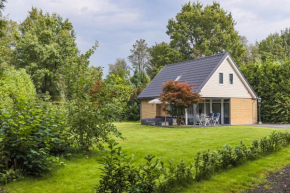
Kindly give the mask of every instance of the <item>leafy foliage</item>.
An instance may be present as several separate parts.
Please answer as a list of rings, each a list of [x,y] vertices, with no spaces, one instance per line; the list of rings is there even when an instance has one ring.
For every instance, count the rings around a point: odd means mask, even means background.
[[[270,136],[258,140],[254,140],[252,145],[248,147],[241,142],[240,144],[234,147],[225,144],[220,150],[198,152],[193,165],[191,164],[187,164],[182,160],[175,165],[174,160],[169,161],[168,165],[164,164],[161,159],[157,159],[153,156],[149,155],[145,157],[145,163],[138,164],[134,164],[133,157],[129,157],[123,153],[121,147],[114,141],[109,141],[109,152],[104,156],[102,172],[100,183],[97,188],[98,192],[139,192],[143,193],[152,192],[177,192],[181,185],[185,186],[193,182],[193,180],[199,181],[210,178],[214,174],[240,165],[247,161],[256,159],[260,156],[279,150],[280,147],[290,145],[290,136],[289,132],[278,132],[274,131]]]
[[[173,106],[173,110],[169,110],[166,106],[164,110],[166,111],[170,114],[176,116],[177,116],[178,120],[177,120],[179,125],[180,125],[184,115],[185,111],[186,108],[193,104],[196,104],[202,101],[201,96],[197,93],[195,93],[191,90],[193,90],[193,85],[190,85],[186,83],[188,82],[182,83],[178,81],[169,81],[163,84],[163,91],[160,95],[160,100],[166,104],[170,104]]]
[[[6,64],[0,64],[0,105],[3,107],[7,108],[12,107],[16,99],[20,96],[27,99],[30,98],[36,97],[36,93],[35,88],[31,80],[29,75],[26,73],[24,69],[17,70],[10,66]]]
[[[42,11],[35,8],[32,8],[27,18],[19,25],[20,37],[15,43],[15,65],[19,68],[25,68],[32,78],[38,93],[44,93],[48,92],[54,98],[59,97],[60,93],[58,86],[58,81],[61,76],[65,76],[66,72],[63,70],[67,67],[73,64],[76,60],[78,52],[75,41],[76,38],[72,24],[67,20],[63,20],[59,15],[55,14],[50,15],[49,13],[44,14]]]
[[[130,68],[127,63],[126,60],[121,58],[117,58],[115,63],[113,64],[109,64],[109,74],[113,74],[120,77],[121,78],[127,80],[130,73]]]
[[[290,48],[289,50],[290,42],[290,29],[286,28],[285,30],[282,30],[280,34],[278,33],[270,34],[266,39],[262,40],[259,44],[259,53],[261,54],[261,58],[263,62],[268,61],[277,61],[281,63],[283,63],[286,59],[290,57]]]
[[[69,145],[69,138],[64,118],[64,114],[61,108],[46,102],[38,102],[17,98],[15,105],[11,109],[1,108],[0,113],[0,119],[1,123],[0,128],[0,172],[4,173],[10,169],[15,171],[19,171],[25,175],[31,175],[35,176],[42,175],[44,171],[50,170],[52,165],[60,160],[55,156],[64,152]]]
[[[0,0],[0,38],[4,36],[4,34],[2,30],[5,26],[6,22],[2,17],[2,12],[1,11],[5,8],[4,3],[7,1],[5,0]]]
[[[236,62],[240,61],[244,55],[245,51],[239,37],[238,32],[234,28],[235,22],[231,14],[223,10],[218,2],[215,2],[211,5],[204,6],[199,2],[190,3],[190,2],[183,5],[180,13],[176,15],[175,19],[170,19],[167,26],[167,33],[170,37],[171,40],[170,45],[179,51],[182,56],[186,59],[192,59],[224,52],[227,51],[232,55]]]
[[[147,74],[151,77],[149,78],[153,79],[165,65],[174,63],[179,62],[181,62],[183,58],[182,57],[178,50],[175,49],[171,47],[171,46],[164,42],[161,43],[153,46],[152,46],[149,51],[151,57],[149,65],[147,69]]]
[[[290,73],[290,62],[287,61],[282,65],[276,62],[266,61],[261,64],[257,63],[253,64],[242,65],[241,69],[245,76],[256,92],[258,96],[262,97],[262,108],[261,106],[262,114],[261,112],[263,122],[276,123],[289,123],[290,119],[289,110],[290,110],[289,101],[290,87],[289,83]]]
[[[11,21],[7,20],[9,19],[3,18],[5,21],[5,26],[0,30],[4,33],[3,34],[2,38],[0,38],[0,65],[3,64],[7,64],[12,65],[14,61],[14,51],[15,41],[19,38],[18,25],[17,23],[13,21]],[[0,16],[1,18],[1,14]]]
[[[134,69],[139,71],[138,72],[141,74],[142,70],[144,72],[148,66],[149,60],[149,49],[145,40],[143,39],[139,39],[141,40],[136,40],[135,44],[133,45],[133,49],[129,50],[131,51],[131,55],[127,57],[132,64]]]

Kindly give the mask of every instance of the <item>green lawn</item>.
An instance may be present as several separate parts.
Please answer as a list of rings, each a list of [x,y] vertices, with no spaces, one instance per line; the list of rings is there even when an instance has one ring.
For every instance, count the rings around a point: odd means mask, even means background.
[[[182,159],[188,162],[193,161],[197,152],[202,150],[215,149],[219,148],[225,144],[237,145],[241,140],[246,144],[251,143],[253,139],[258,139],[271,133],[275,129],[257,127],[243,126],[210,127],[206,128],[166,128],[147,126],[141,126],[140,123],[116,123],[117,128],[124,134],[125,140],[118,140],[124,151],[130,154],[136,153],[137,162],[141,162],[145,154],[152,154],[167,160],[173,158],[177,160]],[[8,184],[5,188],[12,193],[22,193],[20,192],[30,193],[49,192],[53,193],[78,192],[92,192],[94,187],[98,182],[100,174],[99,165],[97,161],[99,156],[96,152],[93,156],[75,156],[69,160],[65,160],[66,166],[54,169],[53,171],[41,178],[26,178],[20,181]],[[216,175],[211,179],[200,183],[194,183],[183,191],[186,192],[226,192],[241,191],[264,181],[265,175],[269,172],[274,171],[283,166],[290,163],[290,148],[285,148],[276,153],[255,161],[247,163],[237,168],[229,170],[220,174]]]

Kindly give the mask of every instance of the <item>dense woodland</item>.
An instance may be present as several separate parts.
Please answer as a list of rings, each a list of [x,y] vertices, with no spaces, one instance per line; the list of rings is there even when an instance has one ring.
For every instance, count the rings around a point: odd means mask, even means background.
[[[217,2],[205,6],[197,2],[184,4],[180,12],[173,18],[169,19],[166,33],[170,38],[170,42],[160,42],[150,47],[144,39],[137,40],[132,46],[131,53],[127,58],[117,58],[115,63],[109,65],[109,74],[104,77],[102,67],[98,67],[99,64],[90,64],[89,59],[99,47],[98,42],[92,42],[92,48],[82,54],[76,44],[76,37],[73,24],[56,13],[45,13],[37,8],[32,8],[26,17],[21,23],[10,20],[8,16],[0,14],[0,154],[0,182],[5,183],[20,176],[27,175],[39,176],[56,164],[61,164],[58,155],[66,156],[74,152],[89,151],[96,147],[102,149],[104,142],[108,142],[112,134],[118,137],[123,137],[112,123],[116,121],[139,121],[140,102],[136,99],[138,95],[166,64],[189,60],[225,52],[230,53],[256,92],[262,99],[262,121],[272,123],[290,123],[290,31],[285,25],[285,30],[270,35],[262,41],[248,44],[246,37],[241,36],[235,29],[236,24],[230,12],[225,11]],[[0,13],[5,7],[6,0],[0,0]]]

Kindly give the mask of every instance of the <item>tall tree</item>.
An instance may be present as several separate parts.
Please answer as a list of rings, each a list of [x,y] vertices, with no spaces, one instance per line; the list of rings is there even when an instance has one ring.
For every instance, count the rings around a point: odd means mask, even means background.
[[[285,59],[290,57],[290,29],[286,28],[285,30],[282,30],[280,34],[278,33],[270,34],[266,39],[262,40],[259,44],[259,52],[261,56],[262,61],[267,61],[265,60],[272,61],[279,61],[280,63],[284,63]]]
[[[5,24],[6,23],[2,13],[2,11],[4,8],[5,7],[4,4],[6,1],[7,0],[0,0],[0,39],[4,34],[2,30],[4,28]]]
[[[163,42],[159,44],[156,44],[149,49],[150,56],[151,56],[149,65],[147,69],[147,74],[151,77],[149,78],[153,79],[165,65],[182,61],[182,56],[179,52],[179,51],[173,48],[168,44],[164,42]]]
[[[185,109],[189,107],[191,105],[196,104],[202,101],[201,97],[198,92],[193,92],[193,86],[192,84],[182,83],[178,81],[169,81],[163,84],[163,91],[160,95],[160,100],[165,104],[169,104],[173,106],[172,110],[164,109],[166,111],[170,114],[178,117],[177,118],[178,125],[180,125],[182,120],[185,113]]]
[[[2,9],[3,10],[5,6],[4,7],[4,3],[7,1],[5,0],[0,0],[0,14]]]
[[[133,49],[129,50],[131,51],[131,55],[128,58],[129,60],[132,64],[133,68],[137,69],[139,73],[144,72],[145,72],[148,66],[149,62],[150,55],[149,54],[149,49],[147,45],[147,44],[144,39],[139,39],[141,40],[136,40],[135,44],[133,45]]]
[[[18,29],[18,24],[15,22],[10,20],[6,20],[6,23],[2,30],[3,34],[2,38],[0,38],[0,64],[2,63],[13,64],[14,52],[14,48],[16,40],[20,37],[20,35]]]
[[[226,51],[232,55],[236,62],[240,61],[245,53],[244,49],[237,31],[234,30],[235,22],[231,14],[222,9],[219,3],[215,2],[211,5],[203,6],[203,4],[199,2],[195,2],[193,3],[187,3],[182,6],[182,10],[176,15],[175,19],[170,19],[167,26],[167,33],[170,37],[171,40],[170,45],[174,48],[180,51],[180,52],[185,59],[191,59],[225,52]]]
[[[244,64],[257,63],[257,62],[260,63],[261,61],[261,56],[259,52],[259,43],[257,42],[254,44],[249,43],[246,37],[244,36],[242,36],[241,39],[241,41],[244,46],[244,48],[246,52],[244,57],[243,58],[243,62]]]
[[[125,59],[121,58],[117,58],[114,64],[109,64],[109,74],[114,74],[118,76],[123,79],[127,79],[130,73],[130,68],[127,63]]]
[[[32,8],[27,18],[19,26],[21,38],[15,43],[16,66],[19,68],[25,68],[29,74],[30,74],[35,85],[38,93],[44,93],[48,92],[54,99],[58,97],[60,93],[57,85],[60,78],[66,72],[63,68],[67,68],[77,62],[78,62],[78,55],[79,51],[75,43],[76,38],[72,24],[67,20],[63,20],[59,15],[55,14],[50,15],[49,13],[44,14],[42,11],[35,8]]]

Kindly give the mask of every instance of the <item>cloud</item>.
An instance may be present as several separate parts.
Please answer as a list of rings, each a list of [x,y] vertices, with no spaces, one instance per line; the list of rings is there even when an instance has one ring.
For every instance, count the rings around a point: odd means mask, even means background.
[[[9,14],[10,18],[16,21],[22,21],[27,17],[28,13],[32,6],[42,9],[44,12],[55,13],[66,19],[67,17],[73,23],[77,36],[77,43],[82,52],[84,52],[94,45],[95,40],[99,40],[100,46],[96,52],[91,58],[92,64],[97,66],[101,65],[105,67],[105,74],[107,71],[107,64],[112,63],[119,57],[126,58],[130,53],[133,43],[138,39],[145,39],[149,46],[164,41],[168,42],[169,38],[166,34],[166,26],[169,18],[174,18],[181,9],[182,5],[189,0],[120,0],[22,0],[9,0],[6,4],[6,8],[3,14]],[[227,11],[232,13],[234,19],[237,23],[236,28],[240,35],[246,36],[249,41],[253,43],[257,40],[261,40],[267,37],[271,33],[277,32],[290,26],[290,17],[289,13],[290,7],[290,0],[219,0],[222,8]],[[202,0],[203,5],[212,4],[213,0]]]

